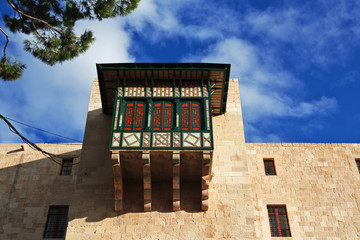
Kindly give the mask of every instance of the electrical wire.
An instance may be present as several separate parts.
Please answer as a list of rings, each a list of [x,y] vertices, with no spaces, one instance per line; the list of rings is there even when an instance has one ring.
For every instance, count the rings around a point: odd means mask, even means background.
[[[78,142],[82,143],[80,142],[83,142],[75,139],[70,138],[54,133],[38,128],[27,124],[21,122],[7,117],[4,117],[8,120],[18,123],[23,125],[37,130],[42,131],[46,133],[50,134],[66,139]]]
[[[10,131],[19,136],[22,140],[25,143],[32,149],[38,151],[40,151],[44,156],[48,158],[54,162],[59,165],[62,165],[62,162],[60,162],[57,160],[55,159],[62,159],[65,157],[61,155],[57,155],[46,151],[37,146],[35,143],[33,143],[26,138],[18,132],[18,131],[4,116],[0,114],[0,118],[5,121],[5,122],[8,126]],[[80,163],[78,161],[77,163],[73,163],[72,165],[76,165]],[[80,156],[78,156],[73,157],[76,158]]]

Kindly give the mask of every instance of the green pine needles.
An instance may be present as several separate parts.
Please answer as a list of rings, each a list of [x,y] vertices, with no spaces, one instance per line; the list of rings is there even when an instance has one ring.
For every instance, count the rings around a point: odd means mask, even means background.
[[[32,34],[33,38],[29,40],[24,41],[25,50],[31,53],[34,57],[39,59],[45,63],[51,65],[73,59],[88,49],[95,39],[91,30],[85,30],[80,36],[76,36],[74,29],[76,21],[87,19],[100,21],[103,19],[126,15],[132,12],[137,6],[140,0],[67,0],[6,0],[13,10],[15,14],[11,17],[5,14],[3,17],[7,27],[11,32],[16,33]],[[0,77],[4,80],[14,80],[21,78],[25,65],[20,63],[17,59],[10,61],[6,56],[6,47],[9,41],[8,35],[0,28],[1,32],[6,36],[7,42],[4,48],[4,56],[1,61],[0,70]]]
[[[25,40],[24,44],[25,46],[25,50],[32,53],[33,56],[48,64],[52,66],[52,65],[66,61],[72,59],[76,57],[81,53],[85,52],[89,48],[91,43],[95,40],[91,31],[85,31],[80,37],[76,37],[73,32],[65,32],[61,35],[57,37],[51,37],[34,34],[34,40]]]
[[[2,57],[0,61],[0,78],[1,78],[5,81],[13,81],[18,79],[22,77],[23,71],[24,70],[26,66],[25,65],[20,63],[16,58],[13,58],[13,61],[10,61],[8,58]]]

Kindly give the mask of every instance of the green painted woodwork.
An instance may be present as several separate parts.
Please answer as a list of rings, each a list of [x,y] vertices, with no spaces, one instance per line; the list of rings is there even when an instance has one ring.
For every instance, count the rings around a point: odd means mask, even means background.
[[[181,88],[179,88],[180,92],[180,96],[175,97],[175,90],[173,87],[173,97],[162,96],[154,97],[152,92],[150,97],[146,97],[146,91],[144,96],[125,96],[125,91],[120,86],[115,93],[114,110],[110,143],[110,149],[155,149],[172,150],[176,149],[183,150],[213,150],[213,141],[212,126],[211,101],[210,94],[205,97],[201,86],[201,96],[192,97],[188,96],[181,96]],[[183,130],[181,126],[182,117],[181,112],[181,104],[186,103],[194,103],[199,104],[198,108],[200,116],[200,129],[192,130],[194,129]],[[171,130],[154,130],[154,111],[156,103],[172,103],[171,113],[172,123]],[[130,130],[125,128],[126,114],[129,104],[133,104],[134,108],[131,117],[136,120],[136,113],[137,109],[135,106],[139,103],[143,104],[148,108],[143,110],[143,130],[134,130],[135,126]],[[207,86],[207,92],[210,93],[209,86]],[[208,102],[208,109],[206,109],[206,102]],[[164,114],[162,111],[161,115],[163,118]],[[191,124],[191,117],[189,119]]]

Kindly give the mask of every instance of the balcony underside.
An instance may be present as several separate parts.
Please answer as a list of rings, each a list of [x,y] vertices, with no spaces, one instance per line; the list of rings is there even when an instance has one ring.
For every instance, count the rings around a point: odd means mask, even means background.
[[[183,210],[188,211],[200,211],[208,209],[208,190],[211,168],[211,151],[112,151],[113,166],[114,172],[115,206],[115,211],[159,211],[163,212]]]

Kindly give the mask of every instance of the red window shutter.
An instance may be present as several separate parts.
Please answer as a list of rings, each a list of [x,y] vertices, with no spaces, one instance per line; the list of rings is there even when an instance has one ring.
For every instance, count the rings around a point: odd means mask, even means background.
[[[137,130],[143,130],[143,127],[145,107],[144,103],[138,102],[136,102],[136,119],[134,129]]]
[[[201,117],[200,104],[197,102],[189,102],[185,103],[181,103],[181,116],[182,117],[181,128],[182,130],[189,131],[193,130],[197,131],[201,130]]]
[[[189,103],[183,103],[182,106],[182,130],[189,130],[190,126],[190,110]]]
[[[154,105],[154,113],[153,130],[166,131],[170,131],[172,128],[173,120],[173,104],[169,102],[165,102],[164,101],[160,102],[156,102]]]
[[[146,105],[142,102],[134,101],[136,102],[130,102],[125,105],[126,109],[125,114],[125,124],[124,129],[129,131],[136,130],[143,130],[144,121],[145,113],[146,108],[145,110]]]
[[[161,103],[157,103],[155,104],[154,113],[154,122],[153,129],[156,130],[161,130],[161,126],[162,110],[162,105]]]
[[[132,130],[133,122],[134,108],[134,104],[132,103],[128,103],[126,104],[126,108],[125,125],[125,130]]]

